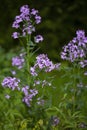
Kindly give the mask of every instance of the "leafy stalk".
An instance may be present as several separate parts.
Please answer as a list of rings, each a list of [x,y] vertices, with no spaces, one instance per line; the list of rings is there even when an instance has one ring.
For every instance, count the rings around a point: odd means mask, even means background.
[[[28,75],[27,76],[27,82],[29,86],[30,84],[30,45],[31,39],[31,35],[27,35],[27,40],[26,38],[27,42],[27,57],[26,55],[27,68]]]

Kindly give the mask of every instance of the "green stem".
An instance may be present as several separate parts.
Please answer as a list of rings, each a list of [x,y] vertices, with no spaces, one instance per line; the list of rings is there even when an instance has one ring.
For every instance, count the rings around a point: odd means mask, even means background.
[[[75,112],[76,100],[76,77],[74,75],[76,75],[75,68],[76,67],[74,63],[73,70],[73,76],[74,76],[73,79],[73,86],[74,90],[73,101],[73,114]]]
[[[26,38],[27,42],[27,55],[26,59],[27,63],[27,71],[28,73],[27,78],[27,82],[30,87],[30,47],[29,43],[31,40],[31,35],[27,35],[27,40]]]

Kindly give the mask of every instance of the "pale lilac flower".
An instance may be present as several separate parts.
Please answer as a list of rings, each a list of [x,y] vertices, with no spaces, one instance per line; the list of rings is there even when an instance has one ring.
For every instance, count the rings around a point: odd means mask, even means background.
[[[77,31],[76,31],[78,43],[79,46],[87,47],[86,46],[85,42],[86,44],[87,42],[87,37],[85,35],[85,31],[83,30],[79,30]]]
[[[26,52],[22,53],[20,53],[19,55],[22,59],[26,54]]]
[[[85,128],[83,129],[87,128],[87,124],[83,122],[81,122],[78,127],[81,128]]]
[[[83,75],[87,76],[87,71],[83,73],[85,74]]]
[[[46,86],[51,86],[52,85],[51,82],[45,81],[47,80],[41,80],[43,81],[39,80],[35,80],[33,86],[38,86],[38,85],[42,86],[42,88]]]
[[[25,13],[21,13],[20,16],[22,18],[21,28],[23,28],[23,25],[25,25],[26,24],[26,27],[27,27],[27,24],[26,23],[30,22],[30,16],[27,14]],[[25,22],[27,22],[25,23]]]
[[[82,69],[83,68],[86,66],[87,66],[87,60],[83,60],[79,62],[79,63]]]
[[[22,88],[22,92],[27,96],[28,94],[29,86],[26,86]]]
[[[28,91],[28,88],[23,88],[22,91],[23,91],[25,96],[24,97],[22,100],[29,108],[31,105],[31,101],[32,103],[33,97],[34,97],[38,94],[38,90],[34,89],[29,89]]]
[[[40,85],[41,81],[39,80],[35,80],[33,86]]]
[[[18,32],[14,32],[12,35],[13,38],[16,39],[18,38],[20,34]]]
[[[16,71],[13,70],[11,71],[12,75],[16,75]]]
[[[82,82],[81,82],[78,84],[77,85],[78,88],[82,88],[84,86]]]
[[[37,76],[38,74],[36,72],[35,67],[30,67],[30,72],[32,76]]]
[[[5,96],[6,99],[10,99],[10,97],[8,94],[6,95]]]
[[[31,8],[31,13],[32,15],[36,15],[38,12],[38,10],[36,10],[33,8],[32,10]]]
[[[43,37],[40,35],[38,35],[34,37],[34,41],[37,43],[38,43],[43,41]]]
[[[11,77],[5,77],[1,84],[2,84],[3,87],[7,87],[13,90],[18,89],[16,90],[20,90],[19,86],[20,80],[14,77],[13,78]]]
[[[14,21],[12,25],[12,27],[18,29],[20,26],[18,22],[16,21]],[[14,38],[14,37],[13,36],[13,38]],[[17,38],[18,38],[18,37],[17,36]]]
[[[23,67],[25,61],[23,57],[19,56],[15,56],[17,57],[13,57],[12,60],[12,66],[16,66],[19,70],[20,69]]]
[[[76,31],[77,37],[77,39],[80,40],[85,38],[85,32],[82,30],[78,30]]]
[[[21,100],[29,107],[31,106],[32,96],[33,95],[26,95],[28,96],[24,95],[26,96]]]
[[[17,23],[18,23],[22,22],[22,18],[19,14],[19,16],[16,16],[15,19]]]
[[[20,26],[20,22],[21,24],[22,20],[21,16],[17,16],[16,15],[15,20],[12,25],[12,27],[18,29]]]
[[[51,86],[51,83],[45,80],[43,80],[42,83],[42,87],[47,86]]]
[[[53,116],[52,119],[52,124],[53,126],[57,126],[58,125],[60,121],[58,117],[57,116]]]
[[[33,97],[34,96],[38,94],[38,90],[34,89],[31,89],[29,90]]]
[[[61,63],[57,63],[53,65],[56,66],[54,68],[55,70],[59,70],[59,69],[61,65]]]
[[[45,100],[40,98],[37,98],[37,104],[43,106],[45,104]]]
[[[23,5],[20,9],[21,14],[22,13],[25,13],[26,15],[29,14],[30,10],[28,6],[29,5]]]
[[[36,14],[35,19],[36,24],[39,24],[41,21],[41,17],[37,15]]]

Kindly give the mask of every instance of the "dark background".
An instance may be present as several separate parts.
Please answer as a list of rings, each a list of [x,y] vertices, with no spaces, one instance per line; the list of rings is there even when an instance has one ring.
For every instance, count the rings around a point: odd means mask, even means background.
[[[16,39],[17,40],[12,39],[11,35],[14,30],[12,27],[12,24],[14,20],[15,16],[19,14],[19,10],[22,5],[28,4],[30,8],[34,8],[38,10],[39,10],[40,15],[42,18],[42,22],[37,27],[37,33],[43,35],[44,39],[43,43],[38,45],[40,45],[41,49],[39,50],[40,52],[41,53],[47,53],[52,59],[56,61],[60,56],[60,52],[63,45],[66,44],[75,36],[76,30],[80,29],[85,30],[86,34],[87,32],[87,0],[0,0],[0,46],[4,48],[7,53],[12,48],[16,49],[15,48],[20,45],[18,40]]]

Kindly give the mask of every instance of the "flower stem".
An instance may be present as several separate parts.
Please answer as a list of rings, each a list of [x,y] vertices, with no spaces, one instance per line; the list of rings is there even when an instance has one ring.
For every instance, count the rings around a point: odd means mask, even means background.
[[[27,65],[27,74],[28,72],[27,78],[27,82],[30,87],[30,44],[29,44],[31,40],[31,35],[27,35],[27,55],[26,59]]]
[[[73,87],[74,91],[73,98],[73,114],[75,112],[76,100],[76,80],[75,73],[76,75],[75,69],[76,65],[74,63],[73,68]]]

